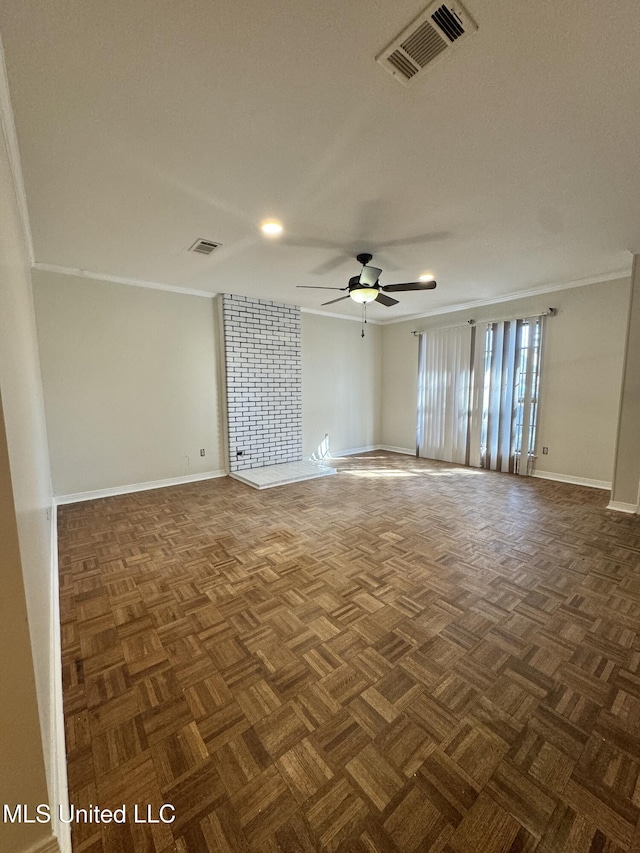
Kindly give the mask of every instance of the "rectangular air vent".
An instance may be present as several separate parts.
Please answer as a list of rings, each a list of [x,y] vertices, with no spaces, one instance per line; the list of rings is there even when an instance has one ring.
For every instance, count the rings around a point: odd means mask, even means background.
[[[222,245],[208,240],[202,239],[198,239],[188,250],[201,254],[208,255],[212,254],[214,250]]]
[[[437,0],[431,4],[376,57],[376,61],[380,64],[401,83],[406,86],[412,83],[428,69],[438,57],[445,55],[464,41],[477,30],[477,26],[459,2],[443,4]]]

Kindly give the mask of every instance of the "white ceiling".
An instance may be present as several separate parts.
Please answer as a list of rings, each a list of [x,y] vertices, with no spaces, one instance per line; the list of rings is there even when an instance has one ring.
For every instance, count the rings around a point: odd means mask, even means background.
[[[333,294],[295,288],[298,284],[342,287],[359,268],[349,257],[368,249],[384,269],[382,284],[411,280],[427,268],[437,274],[437,291],[401,294],[399,306],[370,308],[372,319],[388,320],[630,270],[630,251],[640,251],[640,8],[636,0],[526,0],[465,0],[480,30],[410,88],[401,87],[373,59],[427,4],[422,0],[327,0],[323,2],[200,0],[112,0],[106,4],[78,0],[3,0],[0,19],[37,262],[207,291],[245,294],[317,308]],[[258,234],[258,223],[269,214],[284,221],[286,238],[270,242]],[[185,252],[199,236],[224,244],[211,258]],[[360,309],[348,299],[328,310],[358,317]]]

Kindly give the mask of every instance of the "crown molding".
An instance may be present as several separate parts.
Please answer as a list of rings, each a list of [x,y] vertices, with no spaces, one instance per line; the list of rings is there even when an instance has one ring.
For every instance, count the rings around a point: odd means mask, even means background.
[[[212,298],[218,296],[218,292],[201,291],[140,279],[136,279],[91,271],[79,268],[74,268],[40,262],[33,262],[31,266],[34,270],[90,279],[172,292],[180,294]],[[342,315],[329,312],[300,307],[301,313],[307,313],[360,323],[363,322],[361,318]],[[367,325],[382,325],[383,321],[367,319]],[[260,297],[247,297],[258,299]]]
[[[616,270],[590,277],[575,280],[544,285],[540,287],[503,295],[484,300],[477,300],[418,314],[407,315],[400,318],[380,321],[383,326],[413,320],[468,310],[505,302],[513,301],[530,297],[535,297],[568,289],[572,289],[593,284],[617,280],[630,277],[632,268]]]
[[[483,300],[477,300],[417,314],[406,315],[395,319],[384,320],[376,319],[367,319],[367,325],[390,325],[423,318],[448,314],[555,292],[630,277],[631,269],[624,269],[563,283],[556,283]],[[205,291],[190,289],[142,279],[137,279],[103,273],[34,261],[31,267],[36,270],[92,279],[201,297],[210,298],[217,296],[218,292]],[[305,313],[354,322],[362,324],[362,318],[343,315],[321,310],[300,307],[301,313]],[[2,82],[0,78],[0,100],[2,93]],[[26,215],[26,200],[25,196],[25,217]]]
[[[35,270],[91,279],[151,289],[173,292],[178,294],[212,298],[219,294],[215,292],[195,290],[151,281],[107,274],[76,268],[38,262],[34,262],[31,267]]]
[[[34,257],[33,241],[30,223],[18,142],[11,102],[10,91],[3,44],[0,36],[0,124],[8,154],[9,164],[12,176],[19,214],[29,261],[33,265]]]
[[[367,319],[367,325],[388,325],[435,316],[443,315],[536,296],[629,277],[631,273],[630,268],[563,283],[557,283],[488,299],[469,302],[417,314],[406,315],[396,319],[383,320],[377,319]],[[32,268],[36,270],[104,281],[207,298],[214,298],[219,293],[185,288],[147,280],[131,278],[41,262],[32,262]],[[310,314],[359,323],[362,324],[362,318],[343,315],[321,310],[300,307],[301,313]],[[2,87],[0,79],[0,96]]]
[[[330,312],[300,307],[301,313],[305,313],[328,317],[335,319],[346,320],[362,324],[362,318],[355,317],[337,314]],[[367,325],[383,325],[385,321],[378,320],[374,320],[367,318]]]

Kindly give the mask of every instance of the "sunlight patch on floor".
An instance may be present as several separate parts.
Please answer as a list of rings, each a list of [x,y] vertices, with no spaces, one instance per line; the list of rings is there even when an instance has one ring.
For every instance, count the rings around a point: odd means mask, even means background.
[[[417,474],[411,472],[392,469],[349,470],[342,468],[341,473],[343,473],[362,478],[380,478],[384,477],[389,478],[404,478],[417,476]]]
[[[466,476],[471,475],[477,475],[481,473],[481,469],[465,468],[459,468],[444,470],[433,470],[418,468],[414,468],[407,470],[403,470],[392,468],[376,467],[374,466],[370,468],[340,468],[340,472],[346,474],[362,478],[398,478],[421,477],[454,477],[460,475]]]

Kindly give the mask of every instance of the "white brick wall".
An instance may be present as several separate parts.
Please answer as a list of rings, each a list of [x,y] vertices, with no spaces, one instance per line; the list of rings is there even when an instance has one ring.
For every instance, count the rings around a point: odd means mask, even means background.
[[[300,308],[249,297],[223,294],[223,302],[229,450],[229,464],[231,472],[302,459],[302,421],[300,321]]]

